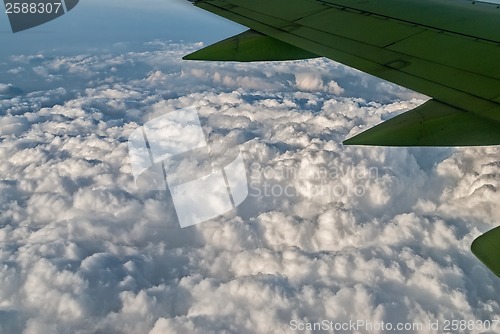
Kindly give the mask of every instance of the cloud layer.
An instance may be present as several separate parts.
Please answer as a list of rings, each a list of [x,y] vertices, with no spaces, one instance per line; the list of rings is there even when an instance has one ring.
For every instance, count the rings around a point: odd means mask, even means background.
[[[290,322],[361,320],[392,323],[456,320],[493,320],[500,312],[498,282],[469,252],[472,240],[498,223],[499,150],[495,147],[458,149],[387,148],[343,147],[341,140],[425,101],[424,97],[324,59],[292,62],[251,64],[183,62],[180,58],[201,45],[168,43],[155,41],[134,49],[106,54],[67,57],[19,56],[12,59],[8,82],[0,82],[0,281],[0,333],[234,333],[291,332]],[[240,147],[246,161],[250,195],[235,212],[189,228],[180,229],[169,192],[136,188],[128,155],[128,135],[146,122],[173,110],[195,106],[198,110],[206,138],[215,147]],[[21,84],[32,77],[29,88]]]

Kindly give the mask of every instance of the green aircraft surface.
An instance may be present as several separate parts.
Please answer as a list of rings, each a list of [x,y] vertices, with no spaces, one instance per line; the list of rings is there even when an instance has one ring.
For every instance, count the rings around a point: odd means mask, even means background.
[[[248,27],[248,31],[217,43],[184,57],[188,60],[231,61],[279,61],[326,57],[362,71],[421,93],[433,98],[424,104],[344,141],[348,145],[407,146],[461,146],[500,145],[500,5],[468,0],[198,0],[193,5]],[[500,277],[500,226],[478,237],[471,247],[473,252],[487,267]]]

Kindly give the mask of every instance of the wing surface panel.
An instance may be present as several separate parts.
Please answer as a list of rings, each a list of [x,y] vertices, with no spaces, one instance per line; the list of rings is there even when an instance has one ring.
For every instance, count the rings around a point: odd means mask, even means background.
[[[473,38],[492,41],[497,43],[500,42],[500,31],[492,27],[498,27],[498,18],[500,14],[500,5],[482,2],[462,0],[323,0],[324,3],[341,8],[349,9],[380,16],[386,18],[414,24],[438,31],[445,31],[472,37]]]
[[[411,16],[395,19],[388,17],[398,15],[399,11],[380,12],[378,3],[392,3],[394,0],[374,1],[347,1],[352,6],[347,9],[346,1],[285,0],[264,1],[232,0],[206,0],[196,2],[197,6],[247,26],[261,33],[316,54],[327,57],[379,77],[396,83],[432,97],[436,100],[494,120],[500,120],[499,104],[500,96],[500,67],[496,66],[496,59],[500,59],[500,45],[489,40],[498,37],[498,32],[488,34],[482,39],[463,35],[463,30],[452,24],[449,28],[458,31],[440,30],[429,26],[439,22],[426,21],[424,25],[410,21],[416,17]],[[500,12],[488,5],[487,9],[480,7],[471,7],[475,16],[487,12],[486,21],[491,22],[490,17],[497,17],[497,25],[500,32]],[[427,0],[413,1],[395,1],[428,9],[449,2],[444,0]],[[453,7],[454,12],[445,17],[450,22],[459,22],[471,4]],[[481,33],[483,28],[477,28],[472,32]]]

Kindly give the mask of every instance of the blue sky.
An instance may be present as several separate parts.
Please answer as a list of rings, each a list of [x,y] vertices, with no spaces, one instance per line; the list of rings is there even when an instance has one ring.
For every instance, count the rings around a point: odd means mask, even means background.
[[[242,31],[242,27],[197,8],[187,1],[178,0],[124,1],[108,1],[82,0],[74,10],[55,20],[29,30],[13,34],[5,14],[0,19],[0,60],[11,55],[41,52],[52,52],[56,54],[65,54],[80,53],[87,50],[94,52],[105,51],[117,43],[130,42],[134,43],[148,41],[157,39],[178,41],[182,40],[191,42],[200,41],[207,43],[214,42],[223,37]]]

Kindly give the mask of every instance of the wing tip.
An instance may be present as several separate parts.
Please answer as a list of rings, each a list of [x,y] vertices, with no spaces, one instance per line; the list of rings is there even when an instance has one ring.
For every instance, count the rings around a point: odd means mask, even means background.
[[[344,141],[343,145],[357,145],[403,147],[409,146],[430,147],[446,147],[487,146],[500,144],[500,123],[482,117],[473,113],[462,110],[435,100],[429,100],[423,104],[411,110],[390,119],[352,137]]]
[[[497,244],[498,240],[500,237],[500,227],[496,227],[475,239],[471,245],[471,250],[474,255],[478,259],[491,271],[498,277],[500,277],[500,264],[498,260],[500,259],[500,249]]]

